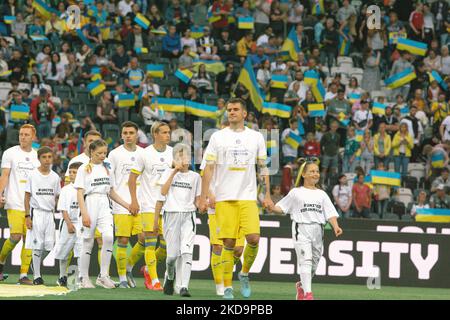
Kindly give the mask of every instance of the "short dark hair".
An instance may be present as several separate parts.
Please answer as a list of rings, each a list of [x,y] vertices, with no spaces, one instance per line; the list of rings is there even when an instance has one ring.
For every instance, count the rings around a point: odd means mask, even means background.
[[[37,151],[38,157],[39,160],[41,156],[48,153],[52,153],[53,155],[53,152],[51,148],[46,146],[44,146],[38,149],[40,150]]]
[[[72,169],[77,169],[84,163],[80,162],[74,162],[73,164],[72,162],[69,166],[69,170]]]
[[[289,120],[289,124],[294,124],[292,123],[298,122],[297,118],[292,118],[290,119]]]
[[[139,129],[139,128],[137,124],[131,121],[124,121],[126,122],[122,123],[121,127],[121,131],[125,128],[131,127],[135,129],[137,132]]]
[[[241,98],[230,98],[226,104],[226,109],[229,104],[234,104],[238,103],[241,104],[242,108],[246,111],[247,111],[247,106],[245,100],[244,100]]]

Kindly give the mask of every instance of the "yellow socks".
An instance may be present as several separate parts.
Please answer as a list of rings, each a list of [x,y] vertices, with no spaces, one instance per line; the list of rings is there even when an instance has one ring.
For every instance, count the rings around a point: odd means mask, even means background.
[[[116,259],[118,274],[121,281],[126,281],[126,276],[127,256],[127,245],[119,244],[118,242],[117,246]]]
[[[233,260],[234,254],[234,249],[232,248],[223,247],[222,254],[223,274],[224,287],[226,288],[228,287],[232,287],[232,280],[234,264],[233,265],[234,258]]]
[[[152,280],[152,283],[155,279],[157,280],[158,278],[156,264],[156,256],[155,251],[157,239],[156,237],[151,236],[149,237],[145,237],[145,260],[148,270],[150,276]]]
[[[28,273],[29,268],[32,258],[32,250],[30,249],[25,249],[25,246],[22,247],[21,256],[21,263],[20,274],[23,275]]]
[[[144,244],[143,244],[138,241],[133,247],[130,255],[128,259],[128,263],[126,264],[131,268],[127,271],[131,271],[132,267],[141,259],[145,252],[145,249]]]
[[[98,253],[97,251],[98,258],[98,262],[100,268],[101,266],[101,253],[102,245],[100,244],[98,244]]]
[[[7,258],[9,255],[14,249],[18,242],[16,242],[10,239],[7,239],[4,243],[0,253],[0,263],[3,264],[5,263]]]
[[[223,273],[222,256],[216,254],[213,250],[211,257],[211,267],[214,279],[216,285],[218,285],[223,283]]]
[[[159,246],[157,250],[156,251],[156,258],[158,263],[164,263],[167,255],[166,247],[166,243],[165,239],[161,238],[160,239]]]
[[[237,265],[240,260],[240,257],[233,256],[234,260],[234,265]]]
[[[248,273],[256,258],[258,252],[259,246],[260,245],[255,245],[255,246],[248,244],[245,246],[244,253],[244,260],[242,270],[243,273]]]

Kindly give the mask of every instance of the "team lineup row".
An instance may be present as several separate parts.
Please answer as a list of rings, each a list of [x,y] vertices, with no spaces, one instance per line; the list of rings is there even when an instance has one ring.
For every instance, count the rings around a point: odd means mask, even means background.
[[[262,134],[243,126],[247,113],[244,101],[232,98],[226,105],[230,125],[212,135],[205,152],[201,167],[203,175],[190,170],[191,156],[190,148],[182,143],[170,148],[170,128],[165,122],[157,122],[152,126],[151,133],[154,143],[145,149],[136,146],[138,127],[132,122],[122,123],[122,145],[108,153],[108,146],[97,131],[86,132],[84,139],[84,152],[71,160],[66,173],[66,184],[62,189],[58,175],[51,170],[53,158],[52,150],[45,146],[36,151],[30,147],[36,131],[32,125],[22,125],[19,134],[20,145],[6,150],[2,159],[2,175],[0,179],[0,195],[4,193],[1,201],[7,211],[11,237],[6,240],[0,253],[0,280],[4,280],[3,269],[6,258],[23,237],[25,243],[21,257],[22,261],[19,284],[44,284],[40,270],[42,257],[55,247],[54,211],[60,211],[63,217],[59,240],[56,244],[55,257],[59,260],[60,272],[59,285],[67,285],[67,265],[72,253],[78,258],[79,284],[81,288],[94,288],[88,273],[92,249],[96,238],[100,249],[100,273],[95,284],[107,288],[116,288],[116,283],[108,276],[115,236],[118,242],[116,259],[120,288],[136,287],[131,269],[144,255],[146,288],[172,295],[175,291],[182,296],[190,297],[189,284],[196,227],[195,220],[196,211],[208,214],[212,249],[211,266],[217,293],[227,299],[234,299],[232,283],[234,265],[243,253],[244,258],[239,277],[242,297],[250,297],[249,271],[257,256],[260,231],[257,201],[257,173],[262,177],[265,194],[263,206],[269,210],[291,215],[293,239],[300,271],[300,281],[296,284],[298,300],[313,300],[311,282],[323,251],[323,226],[329,221],[338,237],[342,232],[337,222],[338,215],[330,199],[318,185],[320,175],[318,165],[308,160],[301,165],[300,187],[293,189],[275,206],[270,197],[269,175],[266,165],[267,149]],[[163,286],[159,282],[156,265],[165,260],[166,268]],[[130,236],[138,235],[138,240],[127,258],[127,249]],[[34,280],[28,280],[27,273],[32,259]]]

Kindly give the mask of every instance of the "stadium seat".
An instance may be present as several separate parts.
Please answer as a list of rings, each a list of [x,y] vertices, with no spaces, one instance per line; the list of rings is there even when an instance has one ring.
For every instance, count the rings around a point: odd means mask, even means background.
[[[337,65],[340,66],[343,64],[349,64],[353,66],[353,61],[351,57],[345,56],[341,56],[337,57]]]
[[[402,186],[409,189],[413,190],[417,189],[418,185],[418,180],[416,177],[412,176],[406,176],[402,178]]]
[[[69,100],[72,96],[71,90],[67,88],[64,89],[60,88],[55,88],[55,96],[59,97],[62,100],[66,98],[69,98]]]
[[[399,220],[399,216],[395,214],[389,213],[385,213],[383,216],[383,220]]]
[[[408,166],[408,175],[417,178],[420,182],[420,179],[425,177],[426,172],[425,171],[425,164],[421,163],[409,163]]]
[[[411,189],[407,188],[398,188],[397,191],[396,195],[394,196],[394,200],[403,203],[406,208],[408,204],[414,201],[413,196]]]
[[[389,212],[384,214],[383,217],[385,217],[389,214],[392,214],[396,215],[397,217],[397,219],[400,219],[398,218],[406,213],[406,205],[402,202],[394,200],[394,201],[391,202],[391,208],[390,213]]]
[[[402,217],[401,215],[401,219],[402,221],[411,222],[415,221],[415,220],[409,213],[408,211],[406,215],[405,213]]]
[[[111,138],[115,141],[117,141],[120,137],[120,127],[116,124],[104,124],[102,127],[102,134],[106,139],[106,137]]]

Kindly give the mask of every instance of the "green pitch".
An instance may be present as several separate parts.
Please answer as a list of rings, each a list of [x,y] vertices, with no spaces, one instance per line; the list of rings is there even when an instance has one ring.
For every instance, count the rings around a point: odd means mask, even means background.
[[[190,291],[193,298],[181,298],[179,295],[167,296],[160,292],[155,292],[146,290],[143,284],[143,278],[136,278],[138,287],[133,289],[105,289],[101,288],[91,289],[83,289],[60,296],[50,295],[38,297],[1,298],[1,299],[40,300],[159,300],[187,300],[191,299],[200,300],[222,300],[222,298],[216,296],[214,284],[212,280],[192,280],[190,284]],[[370,290],[364,286],[358,285],[313,284],[314,297],[318,300],[419,300],[446,300],[450,299],[450,289],[419,288],[401,287],[391,287],[383,286],[379,289]],[[261,282],[253,281],[251,284],[253,293],[251,299],[260,300],[270,299],[271,300],[295,300],[295,283],[273,282]],[[14,284],[18,278],[18,275],[10,275],[6,281],[0,283],[0,292],[2,284]],[[44,279],[47,286],[54,286],[56,282],[56,276],[45,276]],[[234,281],[235,299],[243,299],[239,292],[239,281]],[[92,281],[95,285],[95,278],[91,278]],[[17,290],[21,290],[21,286],[17,286]]]

